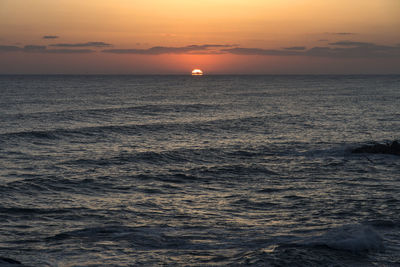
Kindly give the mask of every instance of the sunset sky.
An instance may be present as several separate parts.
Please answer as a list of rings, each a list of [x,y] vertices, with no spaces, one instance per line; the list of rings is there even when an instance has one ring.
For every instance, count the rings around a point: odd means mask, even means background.
[[[0,0],[0,74],[17,74],[22,73],[47,74],[185,74],[198,67],[208,74],[351,74],[355,73],[400,74],[400,0],[211,0],[193,1],[181,0]]]

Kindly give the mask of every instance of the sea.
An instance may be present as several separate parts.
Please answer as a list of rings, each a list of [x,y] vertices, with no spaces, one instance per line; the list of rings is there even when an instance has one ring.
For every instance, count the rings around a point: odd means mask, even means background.
[[[373,142],[383,143],[400,139],[400,76],[344,75],[275,76],[207,75],[202,76],[178,75],[141,76],[73,75],[2,75],[0,79],[0,266],[326,266],[400,266],[400,157],[395,155],[373,154],[352,154],[351,149]]]

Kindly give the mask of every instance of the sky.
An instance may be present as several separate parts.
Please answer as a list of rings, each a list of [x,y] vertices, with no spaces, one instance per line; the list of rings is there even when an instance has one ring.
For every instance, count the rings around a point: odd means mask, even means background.
[[[185,74],[196,68],[202,69],[205,74],[400,74],[400,0],[222,0],[204,0],[200,1],[178,0],[0,0],[0,74]]]

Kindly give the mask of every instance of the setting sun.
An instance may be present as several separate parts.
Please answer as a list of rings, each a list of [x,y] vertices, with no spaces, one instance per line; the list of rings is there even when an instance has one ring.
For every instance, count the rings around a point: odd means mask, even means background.
[[[203,71],[199,69],[193,69],[192,71],[192,75],[200,76],[203,75]]]

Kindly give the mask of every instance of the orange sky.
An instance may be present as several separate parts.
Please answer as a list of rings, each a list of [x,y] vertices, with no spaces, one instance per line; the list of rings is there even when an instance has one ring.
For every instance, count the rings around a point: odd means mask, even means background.
[[[198,1],[176,0],[149,0],[145,1],[129,0],[0,0],[0,73],[59,73],[168,74],[189,73],[193,67],[201,68],[207,73],[291,74],[308,73],[400,73],[400,0],[394,0],[244,0],[206,0]]]

